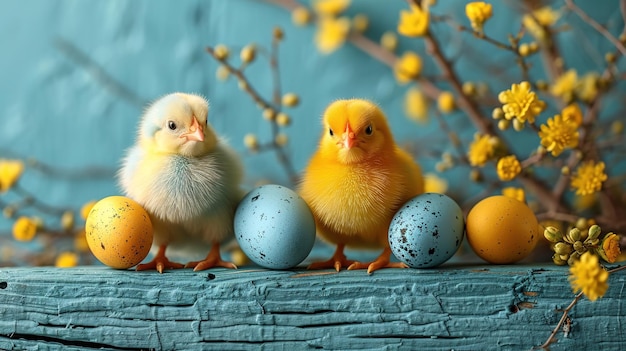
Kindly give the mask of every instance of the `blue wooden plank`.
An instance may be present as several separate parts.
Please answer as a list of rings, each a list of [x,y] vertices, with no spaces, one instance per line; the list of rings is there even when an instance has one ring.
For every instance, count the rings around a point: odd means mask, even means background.
[[[573,297],[567,278],[567,271],[564,267],[516,265],[512,266],[450,266],[429,270],[380,270],[369,276],[362,271],[273,271],[248,267],[237,270],[214,269],[209,272],[171,271],[161,275],[153,272],[118,271],[102,267],[82,267],[71,269],[39,268],[10,268],[0,270],[0,282],[6,282],[6,287],[0,291],[0,349],[146,349],[189,350],[206,348],[229,349],[383,349],[457,350],[528,349],[544,342],[561,316],[560,310],[568,305]],[[552,350],[597,347],[608,350],[624,350],[626,315],[622,300],[626,275],[623,270],[610,276],[610,287],[605,297],[595,302],[582,299],[571,313],[572,329],[567,338],[560,332]]]

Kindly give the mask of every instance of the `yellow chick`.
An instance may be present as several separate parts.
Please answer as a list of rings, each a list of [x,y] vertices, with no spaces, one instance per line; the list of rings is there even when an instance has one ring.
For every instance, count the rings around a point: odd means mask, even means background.
[[[334,268],[338,271],[343,267],[350,269],[367,269],[369,273],[381,268],[406,268],[404,263],[390,263],[391,251],[388,242],[388,228],[394,215],[401,205],[423,191],[423,180],[420,168],[408,153],[399,148],[395,143],[383,112],[372,102],[359,99],[337,100],[329,105],[323,115],[323,131],[318,150],[309,161],[298,191],[314,213],[318,235],[337,246],[335,253],[329,260],[311,264],[308,269]],[[372,262],[357,262],[346,258],[344,251],[345,246],[360,248],[383,248],[383,252]]]

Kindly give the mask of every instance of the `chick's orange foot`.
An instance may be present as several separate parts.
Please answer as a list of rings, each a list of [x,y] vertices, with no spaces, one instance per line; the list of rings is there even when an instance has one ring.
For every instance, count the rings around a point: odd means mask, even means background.
[[[367,269],[367,273],[370,274],[379,269],[386,268],[408,268],[407,264],[400,262],[390,262],[391,251],[389,247],[386,247],[379,257],[375,260],[371,262],[354,262],[347,268],[348,270]]]
[[[188,262],[185,266],[185,268],[193,268],[194,271],[199,271],[204,270],[215,267],[220,267],[233,269],[237,269],[237,266],[231,262],[226,261],[222,260],[220,253],[219,247],[219,243],[214,243],[209,253],[204,260]]]
[[[338,273],[342,267],[347,268],[355,262],[354,260],[348,260],[343,252],[345,245],[339,244],[335,252],[331,258],[325,261],[315,262],[309,265],[306,269],[312,270],[334,268]]]
[[[149,262],[144,264],[140,264],[136,267],[136,271],[151,270],[155,270],[159,272],[159,273],[163,273],[163,269],[179,269],[184,268],[183,264],[171,261],[165,256],[165,252],[166,246],[160,246],[158,252],[153,259]]]

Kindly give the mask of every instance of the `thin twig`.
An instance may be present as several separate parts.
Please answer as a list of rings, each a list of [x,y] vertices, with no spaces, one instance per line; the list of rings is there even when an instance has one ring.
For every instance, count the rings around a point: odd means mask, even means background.
[[[537,347],[533,347],[532,350],[541,349],[548,350],[549,345],[554,342],[554,338],[563,325],[567,319],[569,311],[575,306],[579,299],[584,295],[582,291],[577,294],[573,300],[563,312],[563,314],[556,327],[555,327],[545,343]]]
[[[105,88],[116,96],[119,97],[136,106],[142,108],[148,104],[147,100],[142,98],[114,78],[99,64],[72,43],[62,38],[57,38],[55,41],[55,46],[63,53],[93,76],[97,82],[101,84]]]
[[[224,59],[220,59],[212,47],[206,47],[205,50],[219,62],[227,68],[230,73],[236,77],[240,84],[240,88],[249,95],[258,106],[262,109],[271,109],[278,112],[280,109],[280,90],[274,90],[274,99],[277,100],[276,106],[262,97],[254,88],[242,71],[233,66]],[[296,184],[298,180],[298,174],[292,164],[284,149],[275,143],[275,138],[278,133],[278,127],[276,122],[272,122],[272,131],[274,138],[274,140],[271,145],[277,156],[281,164],[285,169],[291,182]],[[270,62],[274,62],[276,64],[275,58],[270,58]],[[275,56],[276,52],[272,51],[271,56]],[[276,70],[279,68],[277,66],[272,68]]]
[[[547,350],[549,349],[549,345],[555,341],[554,339],[556,335],[563,326],[567,319],[569,313],[572,309],[583,296],[583,290],[577,294],[573,300],[568,306],[568,307],[563,310],[563,314],[561,318],[556,326],[553,330],[548,338],[544,344],[532,348],[532,350],[542,349]],[[610,274],[626,269],[626,265],[606,271]]]
[[[565,0],[566,5],[569,9],[577,14],[581,19],[587,23],[608,40],[619,50],[622,55],[626,56],[626,47],[605,28],[597,22],[581,9],[571,0]]]

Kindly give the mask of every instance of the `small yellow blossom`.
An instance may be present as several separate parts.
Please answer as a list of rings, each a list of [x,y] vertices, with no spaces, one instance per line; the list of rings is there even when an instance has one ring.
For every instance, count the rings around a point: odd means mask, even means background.
[[[4,192],[11,188],[18,180],[23,172],[24,166],[23,162],[19,160],[14,160],[0,159],[0,193]]]
[[[431,193],[436,193],[445,194],[448,188],[448,184],[446,180],[437,176],[437,175],[432,173],[428,173],[424,175],[424,192]]]
[[[79,259],[77,254],[70,252],[62,252],[57,258],[55,263],[55,267],[60,268],[69,268],[77,266],[78,262]]]
[[[280,126],[284,126],[282,127],[288,126],[291,122],[291,118],[285,113],[281,112],[277,114],[276,119],[276,123]]]
[[[73,229],[74,225],[74,214],[72,211],[68,210],[63,213],[61,217],[61,225],[64,230],[69,231]]]
[[[577,103],[572,103],[564,108],[561,112],[561,116],[562,115],[564,119],[568,119],[574,122],[578,128],[582,124],[583,118],[582,111]]]
[[[352,26],[356,32],[362,33],[366,31],[369,25],[369,20],[367,16],[363,14],[358,14],[356,15],[355,15],[352,21]]]
[[[555,80],[554,84],[550,88],[550,93],[555,96],[561,98],[563,101],[568,102],[572,101],[574,97],[574,93],[577,85],[577,72],[572,69],[564,73],[559,77]]]
[[[350,4],[351,0],[315,0],[312,5],[314,10],[319,14],[329,16],[337,16],[348,8]]]
[[[229,57],[230,51],[227,46],[223,45],[224,44],[220,44],[214,47],[214,54],[215,58],[221,61],[225,60]]]
[[[525,193],[523,189],[522,188],[510,187],[506,187],[502,189],[502,195],[506,196],[507,197],[513,198],[521,202],[525,202]]]
[[[565,118],[560,115],[555,115],[554,117],[547,120],[547,124],[541,124],[538,134],[541,139],[541,145],[555,157],[560,155],[565,149],[577,147],[579,142],[579,135],[578,126],[574,119]]]
[[[527,121],[534,123],[535,119],[544,109],[546,104],[537,97],[536,93],[532,92],[531,89],[530,83],[524,81],[519,84],[512,84],[511,89],[499,93],[498,97],[499,101],[503,104],[502,109],[507,120],[516,119],[523,123]]]
[[[293,10],[292,15],[292,21],[295,25],[300,26],[304,26],[310,23],[312,18],[312,14],[311,13],[306,7],[302,6],[298,6]]]
[[[416,87],[412,87],[406,92],[405,97],[404,106],[406,115],[412,120],[419,123],[426,123],[428,120],[428,100],[420,89]]]
[[[422,61],[419,55],[413,52],[408,51],[401,57],[397,60],[394,66],[394,73],[397,80],[400,84],[405,84],[418,77],[421,72],[422,66]]]
[[[491,18],[493,13],[491,4],[480,1],[481,2],[472,2],[467,4],[465,8],[466,14],[471,23],[472,28],[476,31],[482,32],[484,22]]]
[[[231,261],[238,267],[246,265],[251,262],[250,261],[250,260],[242,250],[238,247],[231,252]]]
[[[608,288],[608,282],[609,273],[601,267],[597,256],[589,252],[585,252],[570,268],[570,274],[569,279],[573,292],[576,293],[582,290],[583,293],[589,300],[594,301],[603,296]]]
[[[245,46],[244,46],[240,52],[240,58],[243,63],[249,63],[253,61],[256,57],[256,53],[257,49],[255,44],[250,44]]]
[[[281,146],[281,147],[286,145],[287,144],[289,140],[287,135],[282,133],[281,133],[277,135],[276,136],[274,141],[276,145]]]
[[[257,150],[259,146],[259,143],[257,138],[255,134],[250,133],[245,135],[244,138],[243,142],[246,147],[251,150]]]
[[[390,31],[387,31],[381,36],[380,43],[382,47],[391,52],[393,52],[396,50],[398,43],[398,39],[395,33]]]
[[[268,121],[274,121],[276,117],[276,111],[272,108],[265,108],[262,113],[263,118]]]
[[[604,172],[605,166],[604,162],[595,163],[594,161],[588,161],[579,166],[571,180],[571,187],[576,190],[576,195],[587,195],[592,194],[600,190],[604,181],[606,181],[608,177]]]
[[[90,250],[87,242],[85,229],[81,229],[83,230],[78,231],[75,236],[74,239],[74,248],[79,252],[87,252]]]
[[[452,93],[447,91],[444,91],[439,94],[437,101],[437,104],[440,111],[445,114],[452,112],[455,108],[456,106],[454,96]]]
[[[579,211],[583,211],[588,209],[594,206],[597,202],[597,194],[593,193],[594,194],[582,195],[575,195],[574,200],[574,208]]]
[[[621,254],[620,243],[620,237],[616,234],[612,233],[608,233],[604,237],[600,246],[597,251],[602,258],[609,263],[615,263],[620,255]]]
[[[410,5],[411,11],[401,10],[399,23],[397,29],[399,34],[409,37],[417,37],[422,36],[427,33],[429,22],[429,13],[427,7],[421,8],[411,3]]]
[[[617,120],[612,122],[610,127],[611,133],[615,134],[613,135],[618,135],[623,133],[624,129],[624,123],[621,121]]]
[[[98,202],[94,200],[94,201],[87,202],[87,203],[83,205],[80,211],[81,218],[85,220],[86,220],[93,206]]]
[[[497,138],[487,135],[475,134],[473,142],[469,145],[468,157],[469,161],[472,166],[478,166],[482,167],[494,154],[495,148],[498,143]]]
[[[298,105],[299,103],[299,97],[297,94],[293,93],[287,93],[283,95],[281,100],[283,105],[289,107],[294,107]]]
[[[23,241],[25,242],[30,241],[34,238],[37,231],[38,227],[37,221],[31,218],[25,217],[19,217],[14,223],[12,230],[14,239],[19,241]]]
[[[336,50],[343,45],[346,40],[350,30],[350,21],[346,18],[322,17],[319,22],[315,40],[318,50],[324,54],[329,54]]]
[[[216,70],[216,78],[221,81],[226,81],[230,76],[230,70],[228,67],[224,65],[220,65]]]
[[[508,181],[512,180],[520,173],[522,169],[521,165],[519,161],[515,155],[510,155],[505,157],[500,158],[497,164],[497,173],[500,180],[504,181]]]
[[[586,103],[591,103],[597,97],[598,93],[598,89],[599,81],[600,77],[597,72],[591,72],[584,75],[581,79],[576,82],[575,90],[576,96]]]
[[[545,28],[549,27],[555,24],[560,17],[560,13],[554,10],[548,6],[545,6],[523,16],[522,21],[524,26],[532,36],[539,40],[545,40],[547,34]]]

